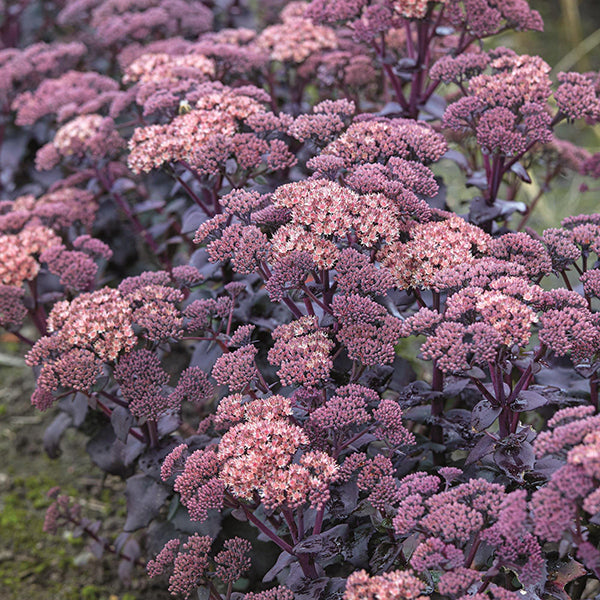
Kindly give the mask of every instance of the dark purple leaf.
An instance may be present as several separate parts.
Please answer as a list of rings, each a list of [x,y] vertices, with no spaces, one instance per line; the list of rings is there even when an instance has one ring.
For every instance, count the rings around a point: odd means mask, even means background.
[[[165,414],[159,417],[157,425],[159,435],[162,437],[166,436],[175,431],[179,427],[181,423],[181,419],[179,415],[174,413],[172,414]]]
[[[532,181],[527,171],[521,163],[517,162],[511,166],[510,170],[518,176],[523,182],[527,183],[531,183]]]
[[[447,186],[440,177],[435,177],[436,181],[439,187],[438,191],[433,197],[429,197],[423,198],[431,208],[442,210],[447,210],[448,208],[446,203],[447,195]]]
[[[94,539],[90,539],[87,546],[89,550],[93,555],[96,559],[100,560],[103,556],[105,551],[104,544]]]
[[[445,99],[441,96],[437,94],[433,94],[427,101],[423,108],[424,111],[433,117],[440,120],[442,119],[446,109],[447,103]]]
[[[136,560],[140,558],[141,552],[140,547],[136,539],[129,535],[121,548],[118,548],[124,558],[119,561],[118,574],[121,581],[126,585],[130,585],[133,572],[133,568]]]
[[[152,519],[156,517],[170,493],[166,487],[147,475],[139,474],[131,477],[127,480],[125,493],[127,498],[127,517],[123,531],[134,531],[148,525]]]
[[[199,533],[201,535],[207,535],[215,539],[221,530],[221,522],[222,516],[220,511],[216,510],[208,510],[208,517],[205,521],[201,522],[191,520],[187,509],[180,505],[171,521],[173,525],[177,530],[187,534]]]
[[[546,479],[550,479],[553,473],[564,465],[563,461],[557,458],[550,456],[546,456],[536,461],[533,470],[535,474]]]
[[[194,233],[198,228],[206,219],[204,212],[198,207],[190,207],[183,215],[182,220],[182,224],[181,229],[183,233]]]
[[[493,451],[495,442],[496,440],[488,435],[484,434],[471,451],[467,457],[465,461],[465,465],[469,465],[476,462]]]
[[[297,559],[292,555],[287,552],[282,551],[279,556],[277,560],[273,566],[265,575],[262,580],[264,583],[268,583],[274,580],[279,573]]]
[[[88,412],[88,399],[83,393],[76,393],[75,395],[64,398],[59,401],[59,405],[61,410],[69,415],[72,419],[75,427],[82,425]]]
[[[127,540],[131,538],[131,534],[127,532],[121,532],[117,537],[114,542],[115,551],[120,552]]]
[[[298,562],[291,563],[289,574],[285,581],[285,585],[291,589],[294,593],[294,600],[320,600],[322,594],[330,581],[328,577],[309,578],[305,576]]]
[[[120,406],[116,406],[113,410],[110,418],[113,429],[118,440],[119,440],[125,443],[129,434],[129,430],[133,423],[133,417],[129,411],[124,407]]]
[[[156,239],[162,236],[168,231],[171,226],[171,222],[169,220],[164,222],[160,222],[155,224],[148,228],[148,231],[152,237]]]
[[[341,543],[347,538],[349,529],[348,524],[341,524],[330,529],[320,534],[307,537],[294,547],[294,554],[318,554],[324,558],[328,558],[334,554],[339,554]]]
[[[498,447],[494,455],[494,461],[504,472],[513,477],[519,476],[525,471],[529,471],[533,467],[535,456],[532,445],[527,442],[523,442],[517,446],[510,445],[507,441],[506,445]]]
[[[441,158],[450,160],[456,164],[462,169],[465,170],[469,168],[469,164],[464,154],[454,149],[449,149]]]
[[[396,102],[388,102],[377,114],[385,117],[392,118],[395,116],[399,116],[403,115],[404,111],[400,104]]]
[[[491,206],[487,204],[484,198],[480,197],[476,197],[471,202],[469,209],[469,221],[474,224],[479,225],[484,225],[501,216],[501,211],[500,207],[493,205]]]
[[[482,431],[491,425],[496,419],[502,410],[501,407],[492,406],[490,402],[486,399],[484,399],[475,406],[472,411],[471,424],[474,429],[478,431]]]
[[[211,596],[210,588],[206,586],[199,586],[196,590],[196,600],[210,600]]]
[[[527,206],[522,202],[516,201],[512,201],[501,199],[495,199],[494,205],[500,209],[501,216],[506,217],[510,215],[514,212],[525,213],[527,210]]]
[[[539,393],[532,390],[524,390],[519,393],[516,399],[511,406],[512,410],[519,412],[530,411],[546,405],[549,403],[549,399]]]
[[[123,194],[136,188],[136,184],[133,180],[126,178],[117,178],[114,182],[110,191],[117,194]]]
[[[125,559],[120,559],[118,565],[118,576],[123,585],[129,587],[131,583],[132,579],[134,563],[129,560]]]
[[[60,441],[64,433],[73,423],[71,416],[64,412],[60,412],[46,429],[43,436],[43,445],[44,449],[50,458],[56,458],[61,454],[60,445]]]
[[[445,383],[443,392],[445,396],[452,397],[459,395],[466,387],[469,383],[469,379],[464,377],[448,377]]]
[[[87,442],[86,449],[92,460],[99,468],[108,473],[120,476],[129,476],[132,472],[134,467],[126,465],[124,460],[125,454],[125,445],[117,439],[111,425],[108,425],[99,431]]]
[[[165,201],[162,199],[150,199],[139,203],[136,203],[133,207],[134,213],[139,214],[148,211],[155,211],[161,209],[165,206]]]
[[[482,190],[486,190],[488,186],[487,176],[484,170],[474,171],[467,179],[466,182],[467,187],[476,187]]]

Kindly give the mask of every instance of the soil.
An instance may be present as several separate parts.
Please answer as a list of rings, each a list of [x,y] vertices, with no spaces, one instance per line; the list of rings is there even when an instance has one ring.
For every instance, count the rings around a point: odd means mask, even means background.
[[[0,499],[0,597],[4,600],[21,600],[26,597],[42,600],[164,600],[170,597],[163,586],[150,582],[141,566],[134,568],[132,583],[127,587],[120,581],[117,573],[118,561],[114,555],[106,554],[99,560],[87,548],[87,541],[64,530],[53,537],[42,530],[46,510],[52,501],[45,496],[48,490],[56,486],[82,505],[84,516],[102,521],[102,534],[112,540],[121,530],[125,513],[124,483],[118,478],[105,475],[92,464],[85,450],[85,437],[74,430],[68,430],[61,445],[62,456],[52,461],[43,450],[43,433],[56,415],[52,409],[43,413],[32,407],[29,400],[34,387],[33,374],[21,358],[27,349],[5,337],[0,343]]]

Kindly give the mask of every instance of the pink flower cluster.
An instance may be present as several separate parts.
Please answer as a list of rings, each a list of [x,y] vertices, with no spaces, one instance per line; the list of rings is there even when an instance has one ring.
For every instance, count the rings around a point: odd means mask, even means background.
[[[591,406],[580,406],[559,410],[549,422],[550,431],[540,432],[534,444],[536,455],[539,459],[549,456],[559,456],[566,457],[566,462],[552,474],[548,483],[533,493],[531,503],[535,524],[535,533],[542,539],[557,542],[563,539],[567,540],[578,549],[578,555],[588,568],[597,573],[600,566],[600,552],[587,541],[587,531],[576,526],[583,512],[594,517],[600,509],[600,438],[598,431],[600,419]]]
[[[176,2],[165,0],[148,0],[141,2],[130,0],[121,3],[116,0],[95,0],[91,2],[83,0],[68,0],[58,15],[58,22],[63,26],[81,26],[85,24],[92,27],[94,43],[105,48],[115,45],[121,47],[126,44],[138,41],[146,41],[157,37],[162,38],[177,35],[195,35],[210,30],[212,26],[212,12],[199,0],[180,0]]]
[[[325,330],[319,328],[316,317],[307,316],[283,325],[276,327],[272,334],[275,344],[269,351],[268,358],[270,363],[279,366],[278,375],[283,385],[294,385],[315,386],[327,381],[329,377],[329,372],[333,365],[331,354],[334,345]]]
[[[40,270],[40,263],[35,257],[40,255],[42,251],[53,246],[61,246],[62,242],[53,230],[43,226],[28,226],[15,234],[0,235],[0,252],[2,259],[0,266],[0,283],[12,286],[21,286],[24,281],[30,281],[34,279]]]
[[[314,24],[310,19],[303,17],[304,3],[292,3],[281,13],[282,23],[265,28],[256,39],[256,44],[258,48],[268,53],[271,60],[294,65],[300,64],[313,55],[323,51],[337,48],[337,37],[335,31],[328,27]]]
[[[349,358],[360,361],[363,365],[373,365],[391,363],[395,357],[395,346],[400,340],[402,329],[402,321],[394,316],[389,315],[387,310],[381,305],[367,297],[352,294],[347,296],[337,295],[332,302],[332,310],[339,324],[337,338],[347,349]]]
[[[394,598],[404,598],[408,600],[429,600],[429,596],[423,595],[426,590],[425,584],[409,570],[405,571],[394,571],[375,576],[369,576],[366,571],[360,570],[351,574],[348,578],[344,595],[344,600],[390,600]]]
[[[329,485],[336,480],[338,467],[334,459],[321,451],[304,451],[296,463],[295,457],[300,447],[308,445],[309,441],[302,428],[290,422],[291,405],[287,398],[275,397],[255,400],[243,406],[244,419],[230,428],[221,438],[217,455],[222,467],[218,477],[235,497],[250,501],[255,493],[259,494],[265,506],[272,508],[284,506],[295,508],[307,503],[317,508],[323,506],[329,497]],[[235,422],[239,418],[233,415],[229,419]]]
[[[208,536],[202,536],[194,534],[180,547],[180,540],[176,539],[170,540],[156,557],[147,564],[147,571],[151,578],[161,575],[168,567],[173,569],[169,579],[169,592],[173,595],[182,595],[185,599],[189,598],[196,589],[198,585],[202,583],[209,567],[209,554],[213,540]]]
[[[19,196],[13,201],[0,201],[0,232],[5,233],[17,233],[28,223],[34,224],[40,223],[56,231],[65,230],[74,225],[79,225],[88,230],[92,226],[98,206],[93,193],[85,190],[73,187],[59,187],[45,194],[36,199],[33,195]]]
[[[41,148],[36,155],[36,169],[41,170],[50,170],[63,160],[79,162],[84,162],[86,158],[94,163],[106,158],[111,158],[118,154],[125,146],[125,142],[116,129],[113,119],[96,114],[87,114],[76,117],[58,129],[53,140]]]
[[[40,42],[30,45],[23,50],[16,48],[5,48],[0,51],[0,100],[9,107],[12,98],[18,94],[37,85],[48,77],[56,77],[75,66],[80,59],[86,54],[87,49],[85,45],[79,42],[63,43],[57,42],[50,44]]]
[[[38,86],[34,92],[25,92],[16,97],[12,104],[12,108],[16,111],[15,121],[17,125],[32,125],[40,119],[48,115],[54,115],[59,122],[84,114],[97,113],[114,99],[119,88],[118,83],[111,78],[92,72],[69,71],[55,79],[46,79]]]
[[[475,135],[478,143],[486,153],[507,156],[519,156],[529,149],[536,143],[548,143],[552,141],[552,119],[545,105],[552,92],[551,82],[549,76],[550,67],[538,57],[520,56],[506,49],[498,49],[492,53],[489,66],[493,74],[482,73],[470,79],[467,95],[450,105],[444,115],[444,125],[457,132]]]
[[[405,243],[398,242],[382,249],[381,254],[382,264],[390,270],[397,280],[398,287],[411,288],[409,287],[426,288],[431,286],[435,276],[443,270],[469,263],[477,257],[477,253],[485,253],[491,241],[490,237],[480,229],[454,215],[444,220],[417,224],[410,230],[410,240]]]
[[[287,168],[295,163],[295,158],[281,139],[266,139],[266,134],[281,129],[282,121],[265,107],[268,97],[261,89],[251,86],[233,89],[216,82],[199,85],[185,98],[191,109],[175,117],[167,125],[150,125],[137,128],[130,139],[128,165],[134,173],[149,172],[166,164],[182,161],[193,166],[199,174],[213,175],[223,169],[227,160],[233,158],[241,170],[254,169],[264,161],[270,169],[275,170]],[[244,131],[247,126],[251,131]]]

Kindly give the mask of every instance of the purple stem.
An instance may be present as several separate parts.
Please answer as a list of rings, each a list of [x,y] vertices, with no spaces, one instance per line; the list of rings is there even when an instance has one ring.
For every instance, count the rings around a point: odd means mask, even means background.
[[[255,516],[244,504],[240,504],[240,506],[244,512],[249,521],[254,524],[257,528],[283,550],[293,555],[294,554],[292,546],[280,537]]]

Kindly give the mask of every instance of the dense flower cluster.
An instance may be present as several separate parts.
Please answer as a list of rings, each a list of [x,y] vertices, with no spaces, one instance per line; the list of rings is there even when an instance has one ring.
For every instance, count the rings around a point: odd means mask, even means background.
[[[521,597],[582,599],[597,593],[600,577],[599,531],[600,214],[570,216],[539,233],[532,228],[550,188],[577,171],[583,194],[600,175],[600,156],[556,137],[559,122],[593,125],[600,121],[600,80],[597,73],[559,73],[554,84],[544,58],[488,45],[483,39],[509,30],[542,30],[541,17],[526,0],[338,0],[231,2],[188,0],[64,0],[56,4],[10,2],[0,25],[0,142],[3,160],[0,212],[0,321],[9,342],[31,346],[25,360],[37,374],[34,407],[61,411],[42,440],[49,453],[58,455],[60,436],[70,426],[91,437],[86,449],[98,467],[125,480],[125,533],[106,540],[73,500],[53,490],[45,527],[52,534],[68,526],[93,538],[93,551],[116,554],[123,579],[142,561],[151,577],[166,575],[171,595],[215,600],[370,599],[516,600]],[[447,161],[453,162],[473,190],[461,195],[447,180]],[[38,32],[27,19],[47,18]]]
[[[269,350],[268,357],[271,363],[280,367],[278,375],[283,385],[295,385],[313,386],[327,380],[329,376],[329,372],[333,365],[330,354],[334,345],[324,330],[320,329],[314,317],[304,317],[289,324],[280,325],[273,331],[272,336],[276,344]]]
[[[485,252],[491,239],[483,232],[454,215],[445,220],[415,225],[410,232],[410,240],[405,243],[397,243],[383,249],[382,254],[382,263],[395,275],[398,287],[430,287],[436,274],[446,269],[463,265],[475,259],[478,254]]]
[[[331,28],[313,24],[311,20],[303,17],[303,2],[291,3],[282,13],[282,23],[268,27],[258,36],[256,43],[259,48],[269,53],[271,60],[290,63],[294,65],[300,64],[312,55],[324,50],[337,48],[337,40],[335,32]]]
[[[184,0],[173,2],[163,0],[117,2],[113,0],[97,0],[91,1],[71,0],[65,3],[64,7],[58,15],[58,22],[64,26],[80,25],[84,23],[91,24],[94,34],[94,42],[104,47],[116,46],[121,47],[125,44],[137,41],[144,41],[158,37],[180,35],[196,35],[210,29],[212,24],[212,13],[203,3],[196,0]]]
[[[304,451],[298,463],[293,460],[300,447],[308,444],[308,439],[302,429],[288,421],[291,408],[286,398],[272,397],[253,401],[245,406],[243,420],[229,429],[219,443],[218,458],[222,463],[220,479],[231,493],[242,499],[251,500],[254,492],[258,492],[266,506],[273,508],[283,506],[294,508],[308,502],[315,507],[321,507],[328,500],[330,483],[336,480],[338,466],[330,456],[318,451]]]
[[[5,285],[20,286],[23,282],[34,279],[39,272],[40,264],[34,257],[40,255],[44,249],[61,244],[61,240],[51,229],[41,226],[32,226],[22,229],[19,233],[13,234],[0,235],[0,252],[3,258],[0,268],[0,282]]]
[[[284,141],[278,138],[267,139],[267,134],[283,130],[282,120],[267,109],[265,105],[269,98],[263,91],[253,86],[246,86],[234,89],[217,82],[197,86],[184,96],[191,110],[175,116],[167,125],[151,125],[137,128],[130,139],[128,165],[134,173],[146,173],[163,165],[182,161],[193,166],[198,173],[212,175],[225,168],[225,163],[232,158],[240,169],[249,170],[257,167],[264,162],[272,170],[284,169],[295,164],[295,158],[289,151]]]
[[[599,416],[593,414],[593,407],[578,407],[574,409],[567,408],[557,412],[549,424],[552,430],[540,433],[534,445],[536,456],[541,459],[546,456],[557,456],[566,455],[566,463],[553,473],[548,484],[535,492],[532,498],[532,508],[535,521],[535,533],[542,539],[559,542],[563,537],[576,547],[578,556],[589,568],[597,573],[600,571],[600,552],[589,543],[586,532],[575,531],[575,523],[578,519],[577,514],[583,511],[592,516],[596,515],[600,507],[600,473],[598,460],[600,439],[598,435]]]
[[[36,157],[36,167],[40,170],[49,170],[56,166],[61,160],[82,161],[86,159],[96,162],[119,153],[126,143],[116,130],[114,121],[110,118],[103,117],[99,114],[90,114],[76,117],[58,129],[53,140],[39,150]]]

